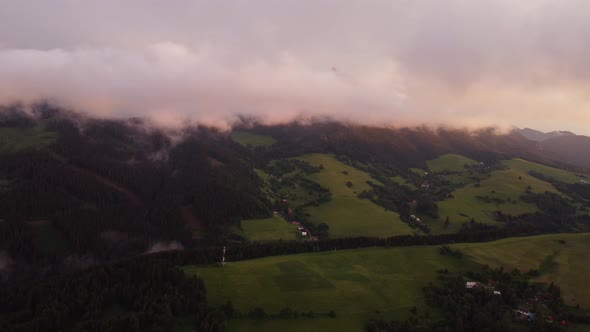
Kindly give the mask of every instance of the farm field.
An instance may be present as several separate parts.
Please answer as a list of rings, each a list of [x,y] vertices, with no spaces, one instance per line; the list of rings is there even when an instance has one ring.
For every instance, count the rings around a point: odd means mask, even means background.
[[[456,172],[460,172],[465,171],[464,165],[476,165],[480,163],[476,161],[458,154],[445,154],[435,159],[427,161],[428,166],[431,172],[436,172],[449,171]]]
[[[241,131],[235,131],[231,133],[232,139],[242,145],[247,146],[257,147],[262,146],[269,146],[277,142],[273,137],[269,136],[259,135]]]
[[[241,220],[241,225],[244,235],[247,240],[254,241],[283,240],[294,240],[300,237],[297,227],[288,223],[283,219],[276,215],[272,217],[264,219]]]
[[[216,266],[184,266],[185,272],[198,275],[204,279],[211,305],[220,306],[230,299],[238,310],[245,312],[259,306],[269,313],[276,313],[286,306],[299,311],[312,311],[322,314],[334,309],[337,315],[335,319],[321,318],[316,320],[268,321],[261,322],[244,319],[229,322],[229,331],[276,331],[279,326],[287,332],[305,326],[308,331],[320,331],[343,326],[343,331],[362,331],[362,322],[374,316],[377,309],[384,318],[404,318],[412,306],[425,307],[420,289],[430,282],[436,282],[437,269],[446,268],[453,272],[477,269],[482,264],[509,269],[518,268],[522,270],[538,269],[543,273],[536,281],[547,282],[554,281],[560,286],[566,303],[572,305],[579,304],[583,308],[590,308],[590,296],[583,276],[589,273],[587,263],[590,258],[590,234],[560,234],[508,239],[485,243],[451,245],[466,254],[462,260],[437,253],[438,246],[422,247],[371,248],[273,257],[229,263],[223,268]],[[548,268],[548,258],[554,261]]]
[[[330,238],[357,236],[376,236],[383,237],[404,234],[410,234],[414,231],[399,219],[399,215],[391,211],[387,211],[383,208],[366,199],[358,199],[358,193],[371,188],[366,181],[371,181],[377,184],[382,184],[362,171],[343,163],[332,156],[323,154],[312,154],[297,158],[316,166],[321,165],[325,168],[320,172],[309,175],[308,178],[329,189],[332,194],[332,200],[317,207],[306,208],[306,212],[310,214],[310,220],[317,224],[324,222],[330,226]],[[352,184],[350,187],[346,185],[349,180]]]
[[[56,133],[45,130],[45,125],[41,124],[30,128],[0,128],[0,152],[14,152],[31,148],[36,149],[44,148],[54,142],[57,138]]]

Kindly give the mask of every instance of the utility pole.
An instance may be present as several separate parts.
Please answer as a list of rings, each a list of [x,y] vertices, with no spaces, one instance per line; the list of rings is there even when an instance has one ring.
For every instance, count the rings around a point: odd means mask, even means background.
[[[226,245],[225,247],[224,245],[223,250],[222,260],[220,264],[222,265],[220,266],[224,266],[226,263]]]

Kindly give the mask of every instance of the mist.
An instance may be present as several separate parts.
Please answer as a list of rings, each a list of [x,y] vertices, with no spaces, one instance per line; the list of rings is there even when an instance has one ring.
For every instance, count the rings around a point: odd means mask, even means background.
[[[180,1],[170,3],[143,1],[81,3],[63,0],[41,4],[31,0],[15,1],[0,0],[3,9],[0,15],[0,103],[49,101],[100,118],[144,117],[164,126],[176,127],[192,122],[227,127],[241,115],[253,116],[268,124],[287,122],[297,118],[324,117],[370,125],[411,126],[416,125],[531,127],[547,131],[558,129],[589,134],[586,124],[590,119],[590,61],[590,3],[582,0],[492,1],[477,4],[468,0],[434,1],[344,1],[322,0],[313,4],[297,1]]]
[[[169,242],[159,242],[155,243],[152,245],[150,247],[146,252],[146,254],[150,254],[159,252],[168,251],[183,250],[184,246],[180,243],[176,241],[173,241]]]

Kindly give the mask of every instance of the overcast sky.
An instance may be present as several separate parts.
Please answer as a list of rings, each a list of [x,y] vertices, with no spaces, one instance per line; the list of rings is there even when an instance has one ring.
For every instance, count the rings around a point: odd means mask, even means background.
[[[235,0],[124,0],[81,1],[77,0],[0,0],[0,103],[48,98],[71,108],[102,116],[146,116],[166,124],[178,124],[187,120],[222,123],[237,114],[255,114],[270,122],[287,120],[297,116],[325,115],[372,124],[414,125],[421,124],[527,126],[543,130],[566,129],[590,135],[590,0],[430,0]]]

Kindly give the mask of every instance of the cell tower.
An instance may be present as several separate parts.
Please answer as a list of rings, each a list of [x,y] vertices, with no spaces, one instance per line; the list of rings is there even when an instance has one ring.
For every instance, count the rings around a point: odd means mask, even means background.
[[[223,250],[222,260],[220,264],[222,265],[220,266],[224,266],[226,263],[226,248],[224,245]]]

